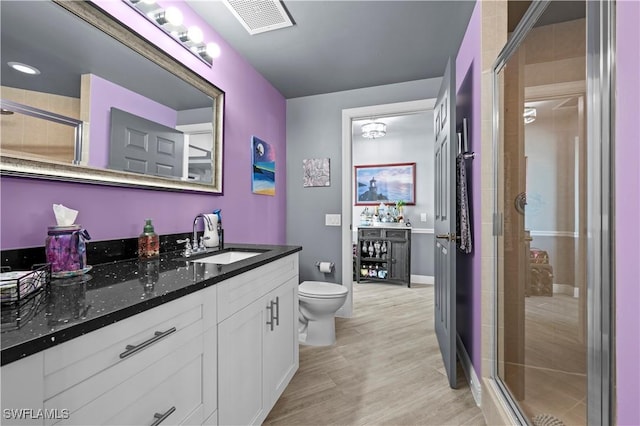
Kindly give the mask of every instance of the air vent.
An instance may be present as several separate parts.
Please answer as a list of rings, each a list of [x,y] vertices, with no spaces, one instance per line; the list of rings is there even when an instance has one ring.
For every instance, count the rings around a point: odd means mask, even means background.
[[[252,35],[287,27],[294,25],[283,5],[279,0],[223,0],[225,4],[248,32]]]

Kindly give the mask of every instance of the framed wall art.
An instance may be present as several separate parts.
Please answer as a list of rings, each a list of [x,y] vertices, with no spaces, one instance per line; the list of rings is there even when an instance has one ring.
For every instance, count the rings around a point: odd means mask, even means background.
[[[416,163],[398,163],[394,164],[364,165],[354,166],[355,172],[355,205],[379,205],[381,202],[387,204],[402,201],[407,205],[415,205],[416,167]]]

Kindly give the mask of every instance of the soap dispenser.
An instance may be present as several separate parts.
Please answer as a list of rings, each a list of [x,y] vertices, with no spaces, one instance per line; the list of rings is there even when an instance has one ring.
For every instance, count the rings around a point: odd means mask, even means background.
[[[152,219],[147,219],[143,229],[143,233],[139,236],[138,241],[138,257],[141,259],[147,259],[155,257],[159,255],[159,236],[155,233],[154,228],[152,224]]]

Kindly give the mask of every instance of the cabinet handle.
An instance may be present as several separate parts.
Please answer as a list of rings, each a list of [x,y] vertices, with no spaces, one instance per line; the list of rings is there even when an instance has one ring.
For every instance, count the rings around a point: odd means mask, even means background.
[[[125,351],[118,356],[122,359],[125,358],[147,347],[152,344],[173,333],[176,331],[176,327],[173,327],[163,332],[156,331],[153,337],[146,341],[138,345],[127,345]]]
[[[275,304],[276,306],[276,314],[275,318],[276,322],[276,325],[279,326],[279,298],[277,295]]]
[[[151,426],[156,426],[160,424],[166,419],[176,410],[175,405],[168,410],[168,411],[163,414],[159,413],[155,413],[154,416],[155,419]]]
[[[274,329],[274,322],[273,307],[273,303],[274,302],[270,301],[269,305],[266,306],[266,309],[270,311],[269,312],[270,320],[265,323],[270,326],[270,330],[273,331]]]

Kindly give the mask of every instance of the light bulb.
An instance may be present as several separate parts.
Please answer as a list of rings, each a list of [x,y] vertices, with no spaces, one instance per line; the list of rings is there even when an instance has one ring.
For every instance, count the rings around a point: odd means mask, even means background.
[[[212,58],[218,58],[221,54],[221,50],[219,46],[215,43],[207,43],[206,46],[206,54]]]
[[[183,16],[181,12],[177,7],[171,6],[166,9],[165,14],[166,20],[171,24],[175,26],[178,26],[182,24],[183,20]]]
[[[204,37],[202,31],[199,27],[195,26],[190,26],[187,31],[187,35],[189,40],[196,44],[198,44],[202,42]]]

